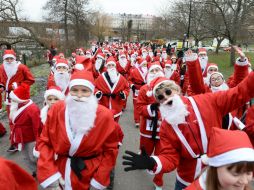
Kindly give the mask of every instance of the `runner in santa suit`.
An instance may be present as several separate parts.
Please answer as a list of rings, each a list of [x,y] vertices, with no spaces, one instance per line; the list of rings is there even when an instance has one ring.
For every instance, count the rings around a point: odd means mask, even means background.
[[[179,92],[175,90],[178,86],[165,78],[156,78],[152,83],[154,97],[160,104],[160,110],[161,114],[164,119],[160,128],[160,136],[161,148],[160,155],[155,157],[141,156],[131,152],[131,156],[124,157],[132,162],[123,163],[130,166],[125,170],[141,169],[143,168],[152,170],[154,174],[171,172],[177,168],[177,179],[175,189],[183,189],[196,179],[200,174],[202,166],[200,157],[207,152],[207,140],[210,136],[210,132],[213,127],[221,126],[222,118],[224,115],[244,104],[254,96],[254,87],[253,82],[254,78],[254,74],[252,71],[239,85],[226,91],[220,91],[216,93],[208,93],[186,98],[188,97],[179,96]],[[166,94],[167,89],[171,89],[171,95]],[[165,89],[155,90],[163,86],[165,86]]]
[[[115,64],[117,64],[116,67],[118,72],[127,79],[128,79],[129,74],[131,66],[129,59],[128,61],[126,55],[124,52],[120,52],[119,57],[119,61]]]
[[[165,77],[176,82],[176,84],[180,85],[180,75],[179,70],[177,70],[176,64],[172,64],[171,60],[167,60],[169,61],[166,61],[165,66],[164,70],[163,68],[165,75]]]
[[[135,127],[138,128],[140,124],[140,116],[137,110],[137,98],[139,94],[139,91],[142,86],[146,84],[147,67],[147,63],[146,60],[140,57],[139,56],[137,63],[138,63],[138,67],[133,68],[130,73],[129,79],[128,80],[133,93],[133,112],[135,124]]]
[[[40,152],[40,156],[38,160],[38,180],[41,186],[48,189],[60,188],[60,186],[66,186],[62,189],[69,189],[78,190],[82,189],[87,190],[91,187],[98,189],[105,189],[108,185],[110,181],[110,172],[115,165],[118,152],[118,139],[112,113],[106,108],[98,104],[96,99],[93,94],[95,86],[93,77],[91,73],[86,71],[73,74],[69,86],[70,92],[65,101],[60,101],[53,105],[48,114],[46,123],[40,136],[40,142],[38,147]],[[55,160],[54,154],[58,154],[58,158]]]
[[[96,80],[95,84],[96,88],[96,92],[95,94],[99,101],[99,104],[103,105],[111,110],[113,110],[114,114],[115,121],[118,122],[122,113],[122,111],[124,104],[127,100],[127,99],[129,92],[129,86],[128,82],[122,75],[117,72],[116,67],[116,63],[115,58],[111,57],[107,59],[106,68],[107,68],[107,72],[102,73]]]

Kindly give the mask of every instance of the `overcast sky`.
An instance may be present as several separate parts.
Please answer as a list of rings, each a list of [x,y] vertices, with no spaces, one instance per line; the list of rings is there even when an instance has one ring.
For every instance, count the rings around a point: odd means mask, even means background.
[[[166,1],[167,0],[91,0],[91,6],[98,9],[99,8],[105,12],[108,13],[125,13],[138,14],[142,14],[159,15],[159,11],[160,9]],[[42,18],[43,13],[45,14],[42,9],[43,5],[48,1],[46,0],[21,0],[22,4],[23,15],[24,15],[28,18],[34,21],[38,21],[43,19]]]

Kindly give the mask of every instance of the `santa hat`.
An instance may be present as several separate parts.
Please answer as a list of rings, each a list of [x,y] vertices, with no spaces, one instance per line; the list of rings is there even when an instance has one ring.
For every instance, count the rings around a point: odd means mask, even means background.
[[[63,57],[64,59],[64,56],[65,58],[64,53],[59,53],[59,57]]]
[[[56,86],[51,86],[47,91],[46,89],[44,96],[44,98],[46,101],[49,96],[54,96],[58,98],[59,100],[63,100],[65,96],[61,91],[60,87]]]
[[[87,62],[85,61],[89,59],[90,58],[83,56],[76,56],[75,62],[77,63],[75,64],[81,64]]]
[[[204,48],[199,48],[198,51],[198,55],[203,54],[207,54],[207,50]]]
[[[113,58],[112,56],[108,58],[105,66],[107,66],[110,62],[110,64],[114,64],[116,67],[116,62],[114,58],[114,56]]]
[[[172,65],[172,61],[171,60],[167,60],[165,64],[165,68],[167,66],[171,67]]]
[[[73,86],[80,85],[87,87],[93,92],[95,87],[94,83],[94,79],[92,73],[88,71],[78,71],[74,73],[73,73],[71,77],[69,85],[69,88],[70,90]]]
[[[96,57],[98,58],[98,57],[104,60],[105,60],[105,55],[102,53],[98,53]]]
[[[142,50],[142,54],[144,52],[147,52],[147,49],[143,48]]]
[[[162,53],[166,53],[166,48],[163,48],[162,51]]]
[[[126,56],[124,52],[120,52],[119,56],[120,58],[125,57],[126,59]]]
[[[74,57],[76,57],[76,53],[72,52],[71,56]]]
[[[92,51],[90,50],[86,50],[86,54],[92,54]]]
[[[160,62],[156,61],[157,62],[152,62],[148,64],[148,72],[149,72],[153,69],[158,68],[162,70],[162,68]]]
[[[177,56],[174,54],[172,54],[171,57],[171,59],[174,59],[172,58],[177,59]]]
[[[16,59],[16,52],[15,54],[14,50],[10,49],[11,50],[5,50],[3,56],[3,60],[7,58],[11,58]]]
[[[19,103],[25,102],[30,99],[30,86],[24,83],[22,84],[15,89],[16,90],[11,91],[10,96],[11,99]]]
[[[62,66],[68,68],[69,68],[68,61],[65,59],[60,59],[62,58],[58,59],[57,60],[55,68],[56,66],[56,68],[60,66]]]
[[[209,81],[212,82],[210,81],[212,76],[215,74],[217,74],[221,76],[222,78],[223,79],[224,79],[223,74],[219,72],[213,72],[210,76],[210,77]]]
[[[210,63],[207,69],[208,72],[210,68],[216,68],[218,71],[218,67],[217,64],[213,63]]]
[[[159,50],[155,51],[158,53],[155,55],[161,54],[161,51]]]
[[[147,63],[146,59],[144,59],[141,57],[137,57],[137,59],[136,60],[139,65],[140,66],[141,66],[146,63]]]
[[[155,95],[156,90],[159,85],[165,82],[171,81],[165,77],[158,77],[154,79],[150,82],[149,89],[146,94],[149,98],[150,97],[154,95]]]
[[[208,150],[207,154],[206,163],[204,163],[210,166],[217,167],[218,167],[234,163],[248,161],[246,162],[254,162],[254,150],[249,138],[245,132],[238,130],[225,130],[220,128],[214,127],[213,127],[210,134],[210,138],[208,144]],[[204,159],[201,160],[204,161]]]
[[[105,48],[103,51],[104,54],[111,54],[109,48]]]

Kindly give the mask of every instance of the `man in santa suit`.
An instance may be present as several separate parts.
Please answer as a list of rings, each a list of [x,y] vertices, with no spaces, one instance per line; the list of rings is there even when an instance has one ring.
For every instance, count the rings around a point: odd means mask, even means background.
[[[166,51],[166,48],[163,48],[162,50],[161,59],[162,57],[161,61],[164,63],[167,62],[168,58],[168,55]]]
[[[12,190],[16,189],[21,190],[36,190],[38,189],[37,185],[38,187],[37,183],[33,177],[22,168],[20,166],[13,162],[4,158],[0,158],[0,181],[1,181],[0,185],[0,189],[8,190]]]
[[[6,106],[7,111],[9,117],[9,110],[10,100],[9,96],[10,92],[22,84],[32,85],[35,81],[33,76],[28,67],[16,61],[16,53],[12,50],[5,50],[3,56],[3,63],[0,67],[0,96],[2,96],[1,92],[5,92],[4,96],[4,100],[7,106],[7,108]],[[2,127],[1,131],[3,131],[2,135],[5,131]],[[2,104],[1,100],[0,104]]]
[[[10,93],[11,102],[10,109],[10,117],[12,125],[11,134],[11,143],[14,148],[7,151],[14,152],[18,150],[24,154],[25,160],[27,166],[35,175],[36,167],[36,161],[33,155],[33,149],[35,142],[39,136],[39,130],[43,127],[40,118],[40,110],[37,105],[33,103],[33,102],[30,98],[30,86],[26,84],[22,84],[17,88]]]
[[[147,49],[143,48],[142,51],[142,58],[146,60],[147,62],[151,62],[152,61],[150,56],[148,54]]]
[[[131,66],[130,62],[127,58],[125,53],[124,52],[120,52],[119,55],[119,60],[116,64],[118,65],[116,67],[118,72],[127,79],[130,71]]]
[[[134,68],[130,71],[130,74],[128,80],[133,93],[133,112],[135,124],[136,128],[138,128],[140,124],[140,116],[138,112],[136,107],[138,94],[141,87],[146,84],[146,77],[148,69],[147,68],[147,64],[146,60],[140,57],[139,57],[137,62],[138,64],[138,66]]]
[[[199,176],[202,168],[201,159],[202,155],[207,153],[207,139],[209,138],[212,127],[220,127],[221,125],[223,116],[235,109],[243,105],[254,96],[254,87],[253,83],[254,77],[254,71],[237,86],[226,91],[222,91],[215,93],[207,93],[187,98],[187,97],[180,96],[179,86],[165,78],[157,78],[152,82],[153,94],[156,99],[160,104],[160,110],[161,114],[164,119],[161,125],[160,134],[161,150],[159,156],[151,157],[144,154],[140,155],[130,152],[131,156],[124,157],[132,162],[124,162],[125,165],[129,165],[131,167],[126,168],[127,171],[139,168],[140,169],[149,169],[154,174],[171,172],[177,168],[177,179],[175,189],[183,189],[187,186]],[[167,93],[167,89],[171,91],[171,94]]]
[[[84,71],[73,74],[69,85],[70,91],[68,96],[65,101],[60,101],[53,105],[49,111],[46,123],[41,134],[38,148],[40,152],[40,156],[38,160],[37,168],[38,174],[38,180],[41,186],[48,189],[60,188],[77,190],[82,189],[87,190],[91,187],[98,189],[105,189],[108,185],[110,181],[110,172],[115,165],[118,152],[118,140],[115,125],[111,111],[97,103],[95,96],[93,95],[95,86],[92,73]],[[55,160],[54,154],[58,154],[58,158]]]
[[[169,59],[167,62],[166,60],[164,71],[166,79],[167,78],[174,81],[179,85],[180,85],[180,75],[179,70],[177,70],[176,64],[172,64],[172,63]]]
[[[208,59],[207,52],[205,48],[199,48],[198,53],[198,61],[201,67],[202,72],[202,76],[205,77],[207,76],[207,70],[210,64],[209,62],[208,64]]]
[[[93,66],[93,74],[94,78],[98,78],[98,76],[102,74],[102,73],[106,71],[105,62],[105,54],[101,53],[98,53],[96,56],[95,64]]]
[[[54,74],[49,76],[47,85],[47,89],[48,89],[52,86],[57,86],[61,88],[62,92],[66,95],[67,95],[69,90],[68,87],[70,78],[69,67],[67,60],[63,59],[58,59],[55,66],[55,70]]]
[[[158,156],[160,149],[160,135],[159,135],[161,119],[159,110],[158,108],[158,104],[155,99],[151,95],[150,86],[150,82],[154,79],[158,77],[164,76],[162,69],[159,62],[153,62],[148,65],[147,84],[142,86],[139,91],[139,96],[138,94],[136,108],[140,116],[140,150],[144,149],[148,154],[148,155],[152,155],[153,153]],[[161,190],[163,183],[162,175],[163,174],[155,175],[155,176],[153,180],[156,190]]]
[[[121,114],[122,114],[122,110],[127,99],[129,92],[129,85],[127,80],[120,74],[118,72],[116,68],[116,62],[114,58],[110,56],[107,60],[106,66],[107,70],[107,71],[101,74],[96,80],[95,84],[96,88],[96,92],[95,94],[99,101],[99,104],[103,105],[111,110],[113,110],[114,114],[115,121],[118,122]]]

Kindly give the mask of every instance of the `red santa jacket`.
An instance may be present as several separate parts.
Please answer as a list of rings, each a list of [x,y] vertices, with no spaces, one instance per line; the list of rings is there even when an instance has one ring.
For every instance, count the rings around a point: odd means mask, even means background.
[[[231,111],[239,107],[246,102],[252,97],[254,96],[254,87],[253,83],[254,77],[254,72],[253,72],[237,86],[226,91],[222,91],[215,93],[209,93],[193,96],[193,100],[196,105],[196,107],[192,104],[190,100],[184,97],[181,98],[187,106],[187,110],[191,113],[185,118],[189,125],[185,124],[180,124],[177,126],[172,126],[164,120],[161,125],[160,135],[161,145],[161,151],[159,156],[155,158],[157,165],[157,169],[155,173],[163,172],[164,173],[170,172],[177,168],[177,178],[186,185],[189,185],[198,176],[201,169],[201,165],[200,154],[206,153],[207,145],[205,143],[209,137],[210,133],[212,127],[220,127],[222,122],[222,117]],[[177,129],[182,133],[193,152],[189,151],[179,137],[178,133],[176,132]],[[201,128],[204,135],[201,136]],[[195,141],[193,136],[197,137]],[[194,115],[194,109],[196,113]]]
[[[30,101],[18,109],[13,115],[11,119],[12,128],[11,131],[11,140],[12,144],[17,144],[21,143],[22,144],[34,141],[36,141],[39,135],[39,131],[41,130],[42,126],[41,120],[40,117],[40,110],[37,105],[32,102],[32,100],[30,100]]]
[[[12,190],[16,189],[21,190],[37,190],[38,188],[37,182],[35,180],[32,176],[32,175],[26,172],[25,170],[15,163],[11,161],[7,160],[3,158],[0,158],[0,174],[1,172],[0,179],[1,183],[0,184],[0,189],[5,190]]]
[[[96,93],[97,91],[101,91],[103,95],[99,101],[99,104],[103,105],[108,108],[114,111],[114,117],[117,117],[121,115],[124,104],[124,103],[127,99],[129,92],[129,85],[127,80],[120,74],[118,74],[118,78],[116,82],[114,83],[113,87],[111,87],[105,75],[107,73],[105,72],[97,78],[95,82],[96,89]],[[124,93],[126,98],[124,100],[120,97],[120,93],[121,91]]]
[[[110,179],[110,172],[115,165],[118,152],[118,140],[112,113],[106,108],[104,106],[98,105],[95,122],[93,128],[86,134],[77,134],[75,138],[73,138],[69,122],[68,114],[66,114],[66,108],[63,100],[55,103],[49,111],[47,120],[40,137],[39,146],[40,156],[38,160],[37,167],[38,181],[44,188],[62,176],[65,180],[65,188],[76,190],[80,189],[89,190],[90,184],[99,189],[105,188],[109,185]],[[70,167],[70,158],[67,156],[78,157],[82,157],[87,168],[81,173],[82,177],[80,181],[79,179]],[[55,161],[54,155],[57,153],[58,157]]]
[[[119,60],[116,64],[117,71],[127,79],[130,71],[131,65],[129,60],[125,67],[124,69],[121,65],[120,66]]]
[[[128,80],[131,88],[134,84],[135,88],[135,90],[133,98],[136,98],[138,96],[140,88],[144,85],[145,85],[146,81],[145,77],[146,77],[142,71],[140,69],[135,67],[136,68],[133,68],[130,72],[130,74]]]
[[[155,112],[152,112],[151,109],[151,104],[156,102],[155,98],[153,96],[149,97],[147,95],[147,91],[149,91],[149,88],[147,84],[143,86],[142,86],[139,92],[138,98],[137,101],[137,110],[140,115],[140,135],[144,137],[151,138],[152,138],[152,133],[153,129],[151,126],[152,120],[154,116],[155,118]],[[156,139],[160,139],[160,134],[159,136],[161,119],[159,111],[158,112],[158,123],[157,128]]]
[[[102,73],[103,73],[107,71],[106,67],[101,67],[103,68],[99,71],[98,72],[95,68],[95,64],[94,63],[92,70],[93,75],[96,80]]]
[[[206,188],[206,177],[207,173],[206,170],[205,170],[198,179],[197,179],[193,182],[186,188],[183,190],[205,190]]]
[[[28,67],[22,64],[19,64],[16,74],[14,75],[10,78],[7,77],[3,64],[1,65],[0,66],[0,84],[4,85],[8,93],[7,95],[9,94],[12,89],[12,85],[15,83],[18,87],[19,86],[23,83],[24,83],[30,86],[35,82],[35,80],[33,76]]]

